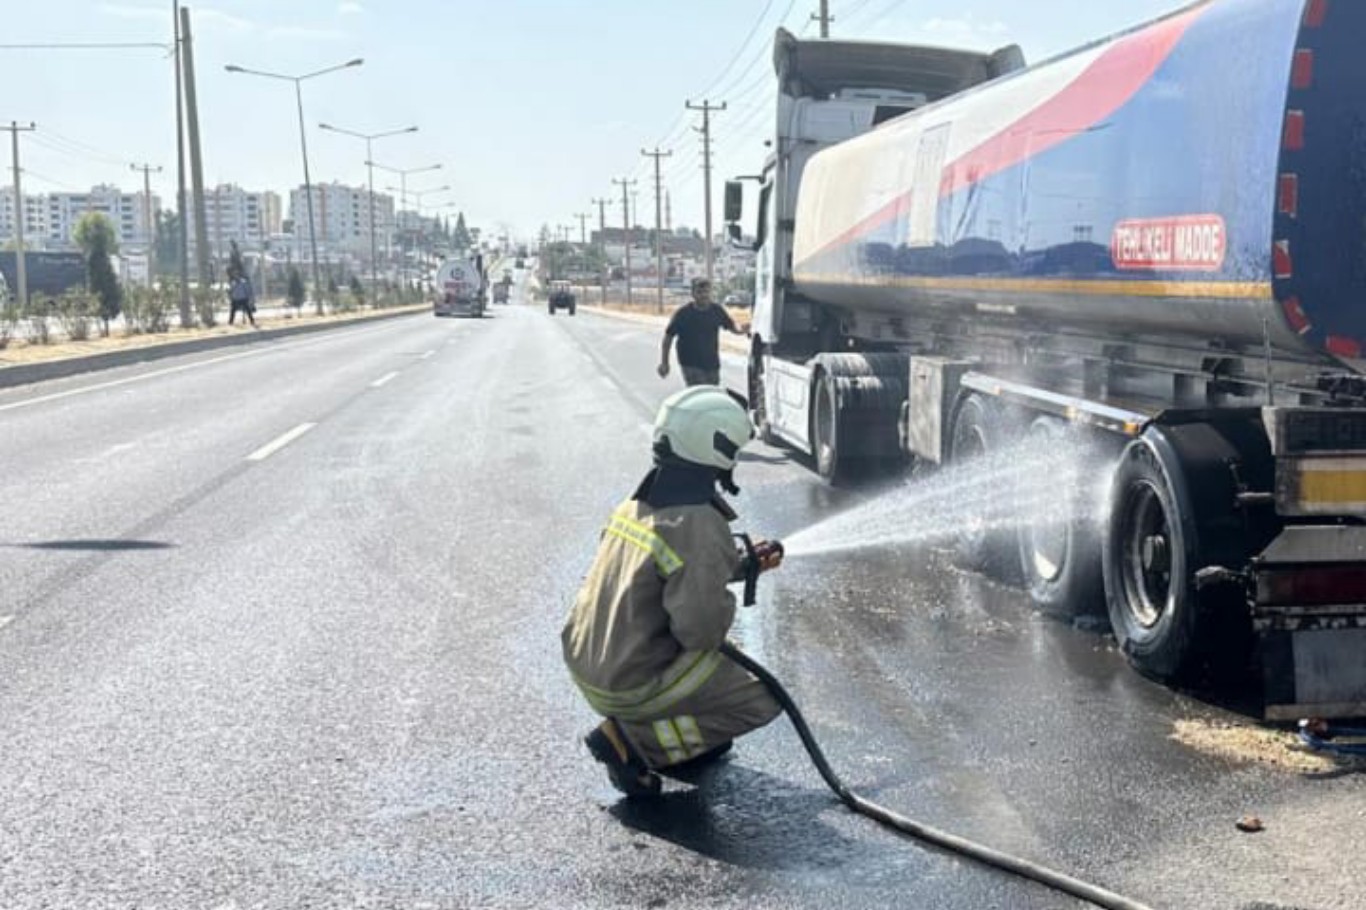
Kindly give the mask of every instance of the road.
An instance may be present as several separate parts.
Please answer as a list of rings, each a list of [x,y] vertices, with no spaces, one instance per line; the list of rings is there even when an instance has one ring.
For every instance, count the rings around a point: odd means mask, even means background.
[[[785,720],[750,736],[697,789],[677,783],[653,804],[621,802],[578,741],[594,721],[559,664],[558,631],[607,513],[646,470],[652,411],[677,382],[655,377],[656,328],[588,313],[550,317],[517,290],[485,321],[416,317],[0,391],[0,907],[202,908],[397,907],[1075,908],[1086,905],[892,835],[841,807],[820,782]],[[1036,615],[1020,592],[953,569],[937,549],[790,560],[736,624],[735,639],[787,683],[841,775],[860,792],[904,814],[1077,875],[1160,908],[1346,908],[1366,905],[1356,846],[1366,841],[1366,787],[1358,774],[1308,774],[1199,751],[1171,736],[1178,722],[1227,719],[1219,708],[1136,677],[1103,636]],[[737,471],[743,527],[780,538],[873,494],[827,488],[784,451],[758,446]],[[1249,812],[1264,819],[1264,833],[1241,834],[1233,821]],[[739,388],[744,363],[727,356],[725,378]]]

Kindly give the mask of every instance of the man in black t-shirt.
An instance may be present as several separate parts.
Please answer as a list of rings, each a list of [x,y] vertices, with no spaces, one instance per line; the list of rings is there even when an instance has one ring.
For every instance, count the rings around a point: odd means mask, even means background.
[[[737,328],[729,313],[711,300],[711,284],[707,279],[697,278],[692,281],[692,301],[678,308],[672,316],[665,330],[658,373],[662,377],[668,377],[670,353],[676,337],[678,342],[678,360],[687,385],[720,385],[720,365],[718,345],[718,333],[721,328],[736,334],[749,334],[744,330]]]

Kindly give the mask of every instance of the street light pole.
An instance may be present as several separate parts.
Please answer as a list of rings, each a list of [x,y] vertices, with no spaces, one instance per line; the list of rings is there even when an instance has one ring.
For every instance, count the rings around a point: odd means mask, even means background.
[[[324,314],[316,236],[316,230],[311,179],[308,159],[301,87],[303,81],[343,69],[358,66],[363,63],[363,58],[356,58],[345,63],[297,76],[293,76],[249,69],[229,64],[224,67],[229,73],[240,73],[293,82],[295,86],[308,215],[309,221],[310,244],[315,301],[315,311],[319,316]]]
[[[441,169],[443,165],[439,163],[422,167],[402,169],[389,166],[371,160],[366,163],[385,171],[399,175],[400,179],[400,208],[406,204],[406,179],[409,174],[421,173]],[[397,220],[397,212],[394,220]]]
[[[419,131],[416,126],[375,133],[360,133],[324,123],[318,125],[322,129],[362,139],[366,142],[366,161],[368,176],[368,197],[372,285],[378,287],[377,265],[378,261],[377,248],[377,235],[375,217],[374,166],[372,151],[372,140]]]

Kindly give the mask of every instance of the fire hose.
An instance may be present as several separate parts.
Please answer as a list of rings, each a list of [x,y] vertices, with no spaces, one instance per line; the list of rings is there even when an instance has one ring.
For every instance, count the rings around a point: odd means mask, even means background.
[[[847,787],[833,771],[796,704],[778,680],[768,671],[729,642],[723,642],[720,652],[760,680],[768,689],[787,715],[824,782],[847,807],[896,831],[973,860],[1034,881],[1056,890],[1111,910],[1151,910],[1146,905],[1076,878],[915,821],[890,810],[861,796]],[[745,574],[746,588],[745,605],[753,604],[754,583],[765,560],[758,557],[766,553],[774,566],[782,557],[781,543],[765,541],[756,544],[742,537],[751,567]]]

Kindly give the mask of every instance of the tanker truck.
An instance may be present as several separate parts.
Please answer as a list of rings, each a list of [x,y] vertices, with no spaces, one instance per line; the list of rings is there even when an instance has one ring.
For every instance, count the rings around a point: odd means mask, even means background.
[[[1208,0],[1030,67],[1014,46],[989,54],[869,42],[799,40],[781,29],[775,39],[776,128],[762,173],[726,184],[725,206],[732,242],[739,242],[747,181],[757,182],[755,306],[748,370],[750,408],[764,438],[797,449],[831,483],[883,465],[964,466],[1023,440],[1078,439],[1098,454],[1083,480],[1057,481],[1060,501],[1095,481],[1107,506],[1104,517],[1006,533],[966,525],[954,545],[961,562],[1015,577],[1047,611],[1104,613],[1127,660],[1142,673],[1177,685],[1206,679],[1211,669],[1240,667],[1244,679],[1259,677],[1267,720],[1366,715],[1366,91],[1366,4],[1313,0]]]
[[[458,257],[445,260],[438,269],[435,281],[435,298],[433,304],[433,314],[438,317],[463,315],[477,317],[484,317],[487,301],[487,278],[481,256]]]

